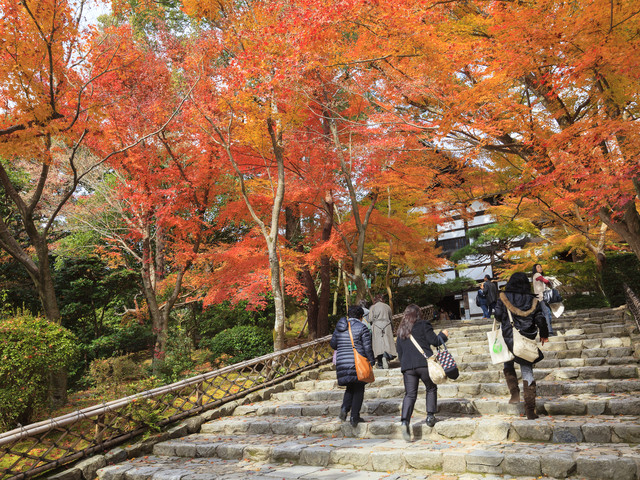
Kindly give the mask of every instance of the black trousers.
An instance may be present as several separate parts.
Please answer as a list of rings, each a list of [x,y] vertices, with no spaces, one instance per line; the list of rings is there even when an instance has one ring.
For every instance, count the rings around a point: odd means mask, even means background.
[[[365,387],[366,384],[360,381],[346,384],[346,390],[343,398],[342,409],[348,412],[351,411],[351,418],[356,419],[360,417],[360,411],[363,403]]]
[[[411,422],[410,421],[417,398],[418,388],[420,379],[426,385],[426,403],[427,413],[431,414],[435,414],[437,410],[437,385],[432,382],[429,375],[427,366],[403,372],[405,390],[405,394],[402,405],[401,421]]]

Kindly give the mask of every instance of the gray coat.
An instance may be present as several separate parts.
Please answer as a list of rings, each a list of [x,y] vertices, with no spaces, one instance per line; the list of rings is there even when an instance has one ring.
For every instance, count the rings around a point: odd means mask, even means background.
[[[369,314],[369,321],[371,325],[371,331],[373,352],[376,357],[382,355],[386,352],[393,357],[397,356],[396,346],[393,338],[392,319],[392,311],[389,305],[382,302],[377,302],[370,307]]]

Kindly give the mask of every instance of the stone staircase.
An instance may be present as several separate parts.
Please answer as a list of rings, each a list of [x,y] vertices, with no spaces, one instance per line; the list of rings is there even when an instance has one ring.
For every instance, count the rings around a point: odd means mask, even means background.
[[[98,470],[100,480],[135,480],[282,479],[448,479],[575,478],[624,480],[640,478],[640,374],[622,308],[568,312],[553,323],[559,334],[543,347],[545,358],[534,370],[538,386],[537,410],[541,417],[531,422],[522,417],[524,404],[508,405],[509,396],[500,365],[492,365],[487,351],[486,331],[491,327],[483,321],[455,322],[434,327],[450,329],[449,349],[459,363],[460,378],[438,387],[438,421],[432,429],[425,424],[425,392],[422,386],[411,423],[413,442],[401,440],[400,411],[404,391],[402,377],[397,364],[388,370],[376,370],[376,382],[366,387],[362,416],[368,421],[354,428],[338,419],[344,389],[338,387],[332,365],[313,371],[312,380],[295,381],[295,388],[273,394],[268,400],[237,406],[231,414],[203,424],[198,433],[156,444],[152,454]]]

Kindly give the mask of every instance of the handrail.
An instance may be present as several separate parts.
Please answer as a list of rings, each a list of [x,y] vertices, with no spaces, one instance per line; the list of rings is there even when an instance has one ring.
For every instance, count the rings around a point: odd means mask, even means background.
[[[330,335],[312,341],[160,387],[8,431],[0,434],[0,480],[23,480],[118,445],[141,434],[213,408],[262,388],[273,385],[307,370],[330,362],[333,352],[329,345]],[[395,315],[393,319],[394,332],[403,315]],[[423,314],[432,315],[431,306],[422,308]]]

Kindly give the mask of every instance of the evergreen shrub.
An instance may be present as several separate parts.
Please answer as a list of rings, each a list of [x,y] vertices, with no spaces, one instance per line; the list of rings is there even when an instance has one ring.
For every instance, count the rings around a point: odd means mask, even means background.
[[[121,394],[127,383],[144,377],[144,368],[130,353],[129,355],[119,356],[103,359],[96,359],[91,362],[88,375],[91,382],[99,392],[104,393],[111,392],[117,395]]]
[[[13,428],[19,423],[25,425],[30,422],[34,413],[44,405],[47,397],[50,372],[70,367],[76,359],[78,353],[77,340],[73,334],[58,324],[22,312],[11,318],[0,320],[0,428],[7,429]]]
[[[160,362],[159,371],[159,375],[164,383],[173,383],[189,375],[192,371],[196,364],[192,357],[193,350],[191,341],[183,325],[181,323],[170,328],[166,346],[167,350],[164,360]]]
[[[607,255],[606,265],[602,273],[602,282],[604,290],[611,307],[617,307],[626,303],[623,287],[625,281],[636,294],[640,295],[640,262],[635,254],[628,253],[624,254],[611,254]]]
[[[608,307],[609,303],[606,297],[601,294],[592,294],[588,295],[582,294],[575,294],[564,298],[563,303],[566,310],[573,310]]]
[[[230,364],[241,362],[273,352],[273,335],[271,330],[264,328],[253,326],[243,325],[245,326],[238,326],[222,331],[210,339],[206,338],[201,340],[200,345],[203,348],[207,348],[211,353],[211,360],[213,364],[225,356],[225,363]]]
[[[83,345],[84,353],[86,357],[90,360],[98,358],[104,358],[147,350],[151,350],[154,344],[154,337],[150,327],[146,325],[135,324],[119,325],[110,333],[97,338],[88,343]]]

